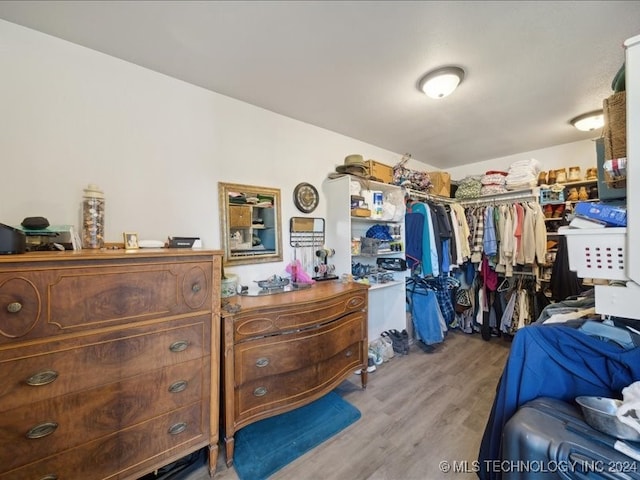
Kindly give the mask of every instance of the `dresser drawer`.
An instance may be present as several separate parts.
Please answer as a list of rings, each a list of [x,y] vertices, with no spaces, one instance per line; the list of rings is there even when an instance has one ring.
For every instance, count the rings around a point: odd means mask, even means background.
[[[202,403],[196,403],[140,424],[128,427],[119,432],[20,468],[0,474],[0,480],[39,480],[53,478],[60,480],[87,480],[137,478],[131,474],[148,471],[160,467],[163,463],[158,464],[158,456],[163,453],[167,459],[173,454],[184,455],[208,444],[208,417]],[[40,440],[46,442],[46,438]]]
[[[367,304],[367,291],[351,291],[331,298],[299,303],[285,309],[280,305],[258,311],[252,311],[245,314],[240,313],[236,315],[234,322],[234,342],[240,342],[254,336],[277,334],[310,327],[329,322],[349,313],[366,310]]]
[[[309,366],[315,365],[344,351],[349,346],[363,339],[365,335],[364,326],[364,316],[363,312],[353,313],[338,321],[304,331],[272,337],[268,337],[236,345],[235,351],[235,379],[238,386],[257,379],[296,371]]]
[[[268,411],[270,415],[277,414],[277,409],[284,408],[288,410],[292,407],[308,403],[310,397],[319,393],[333,388],[351,372],[362,366],[363,362],[364,342],[360,341],[347,347],[333,356],[318,362],[314,365],[308,365],[298,370],[254,380],[237,387],[236,404],[237,419],[240,426],[246,422],[253,421],[252,418]]]
[[[0,412],[35,402],[91,388],[141,374],[147,371],[201,358],[209,355],[210,316],[201,316],[153,325],[153,333],[148,333],[151,327],[139,327],[103,334],[90,335],[72,340],[63,340],[42,345],[26,345],[16,348],[0,350]]]
[[[333,384],[339,383],[349,372],[361,367],[364,361],[366,320],[364,313],[358,312],[349,315],[339,321],[306,331],[262,339],[237,345],[235,353],[236,377],[236,409],[238,421],[242,423],[263,412],[285,407],[304,402],[308,397],[327,389]]]
[[[199,402],[203,395],[203,383],[209,384],[202,378],[205,358],[155,371],[120,382],[101,386],[94,389],[45,400],[4,412],[0,420],[0,470],[10,469],[69,448],[75,447],[117,431],[123,425],[133,425],[184,406]]]
[[[174,315],[202,310],[210,312],[212,301],[212,267],[210,263],[171,263],[120,265],[105,261],[104,265],[83,268],[73,267],[51,269],[41,266],[37,269],[0,274],[0,344],[13,341],[43,337],[114,325],[125,325],[170,315]]]

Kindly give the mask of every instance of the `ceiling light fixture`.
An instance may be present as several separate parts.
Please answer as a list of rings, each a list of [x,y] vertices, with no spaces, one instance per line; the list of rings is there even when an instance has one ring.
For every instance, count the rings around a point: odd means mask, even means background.
[[[597,110],[595,111],[589,112],[576,117],[570,120],[570,124],[579,130],[584,131],[592,131],[604,127],[604,119],[603,110]]]
[[[431,71],[424,76],[419,80],[418,88],[428,96],[435,99],[443,98],[451,94],[458,86],[464,78],[465,73],[462,68],[454,66],[447,66]]]

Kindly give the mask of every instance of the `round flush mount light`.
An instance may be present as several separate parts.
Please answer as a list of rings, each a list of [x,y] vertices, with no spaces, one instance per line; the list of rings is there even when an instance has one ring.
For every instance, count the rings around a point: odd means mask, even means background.
[[[604,119],[603,110],[597,110],[595,111],[589,112],[576,117],[572,119],[569,123],[579,130],[584,131],[592,131],[604,127]]]
[[[465,73],[462,68],[455,66],[447,66],[431,71],[421,78],[418,84],[419,89],[428,96],[435,99],[443,98],[451,94],[460,84],[464,78]]]

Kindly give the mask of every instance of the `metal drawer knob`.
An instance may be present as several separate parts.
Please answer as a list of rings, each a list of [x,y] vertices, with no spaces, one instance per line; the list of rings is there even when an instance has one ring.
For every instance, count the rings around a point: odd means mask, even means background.
[[[259,397],[266,395],[267,391],[267,388],[263,386],[259,387],[257,387],[254,391],[254,396]]]
[[[176,352],[181,352],[187,349],[189,343],[185,340],[181,340],[175,342],[171,344],[169,348],[171,352],[178,353]]]
[[[352,350],[348,350],[345,352],[345,356],[347,357],[351,357],[353,354]]]
[[[196,283],[192,285],[192,292],[197,293],[201,291],[201,287],[199,283]]]
[[[47,422],[40,424],[33,427],[26,433],[27,438],[32,439],[36,439],[44,437],[49,435],[53,433],[58,428],[58,424],[54,422]]]
[[[7,311],[10,313],[18,313],[22,308],[22,304],[18,302],[12,302],[7,305]]]
[[[58,372],[51,370],[43,370],[45,371],[38,372],[29,377],[26,381],[27,384],[31,386],[41,386],[46,385],[55,381],[58,377]]]
[[[179,422],[169,427],[168,432],[169,434],[173,435],[177,435],[185,431],[187,427],[187,423],[185,422]]]
[[[178,393],[183,391],[187,388],[188,384],[189,383],[185,380],[179,380],[181,381],[177,381],[170,385],[169,389],[168,389],[170,393]]]
[[[264,357],[260,357],[262,358],[257,359],[256,363],[256,367],[260,368],[265,367],[269,364],[269,359]]]

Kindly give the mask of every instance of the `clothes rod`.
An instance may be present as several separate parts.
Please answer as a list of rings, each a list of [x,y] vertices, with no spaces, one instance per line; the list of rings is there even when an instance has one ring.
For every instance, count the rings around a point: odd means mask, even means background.
[[[453,203],[459,203],[454,199],[450,198],[419,191],[410,189],[405,189],[405,195],[413,200],[420,199],[432,200],[432,201],[436,202],[452,204]]]
[[[516,200],[537,200],[539,197],[539,192],[538,188],[532,188],[532,189],[516,192],[516,191],[490,195],[469,199],[461,199],[458,201],[460,205],[465,206],[481,205],[503,203],[507,203]]]
[[[462,206],[484,205],[489,204],[505,203],[517,200],[537,200],[539,197],[539,188],[533,187],[526,190],[512,191],[468,199],[453,199],[411,189],[405,189],[405,195],[411,199],[416,200],[424,199],[436,202],[452,204],[456,203]]]

